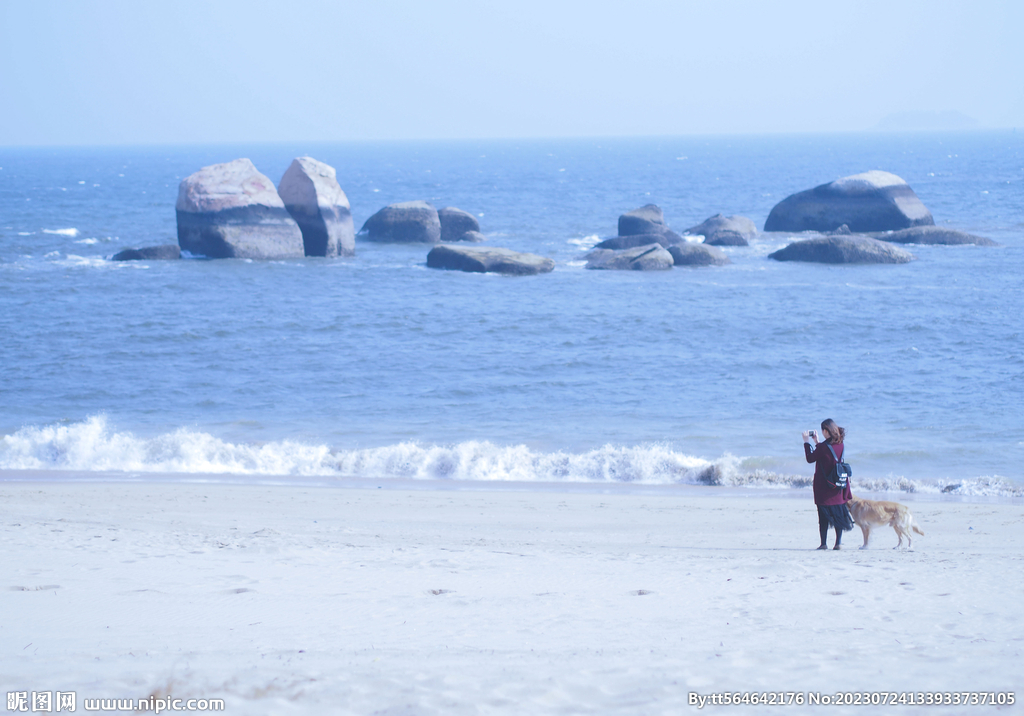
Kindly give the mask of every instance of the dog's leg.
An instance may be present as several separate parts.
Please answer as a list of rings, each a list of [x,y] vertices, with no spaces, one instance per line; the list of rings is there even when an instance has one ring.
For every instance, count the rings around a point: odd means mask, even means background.
[[[901,530],[897,523],[892,525],[897,535],[899,540],[897,546],[893,549],[897,550],[902,547],[903,535]]]
[[[908,511],[903,514],[903,519],[901,523],[901,527],[907,539],[908,544],[907,546],[907,550],[912,550],[912,531],[911,527],[913,520],[912,515]]]
[[[863,544],[859,549],[866,549],[868,546],[870,530],[870,526],[866,523],[861,523],[860,526],[862,530],[863,536]]]

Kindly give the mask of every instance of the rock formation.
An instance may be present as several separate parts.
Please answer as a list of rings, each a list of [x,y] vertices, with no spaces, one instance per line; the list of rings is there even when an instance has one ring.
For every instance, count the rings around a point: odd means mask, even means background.
[[[713,246],[749,246],[749,240],[755,237],[757,233],[756,225],[751,219],[741,216],[724,216],[720,213],[709,218],[700,224],[687,229],[684,233],[688,235],[703,235],[705,244]]]
[[[727,255],[719,248],[702,243],[687,243],[670,245],[667,250],[671,255],[676,266],[699,266],[722,265],[732,263]]]
[[[336,172],[334,168],[310,157],[299,157],[294,160],[284,174],[278,188],[278,192],[287,210],[301,228],[305,256],[337,257],[355,255],[354,227],[348,199],[336,180]]]
[[[441,228],[441,241],[446,243],[455,241],[467,240],[461,237],[468,232],[480,233],[480,225],[476,217],[469,213],[455,207],[447,207],[437,210]]]
[[[477,243],[485,241],[486,237],[481,233],[477,231],[467,231],[457,238],[457,241],[471,243]]]
[[[625,236],[643,234],[660,234],[669,229],[665,222],[662,211],[657,205],[649,204],[621,215],[618,220],[618,236]]]
[[[119,261],[144,260],[176,260],[181,258],[180,247],[174,244],[161,245],[136,249],[126,249],[119,252],[112,256],[110,260]]]
[[[205,167],[181,181],[176,205],[178,240],[180,248],[193,254],[216,258],[281,259],[304,256],[302,235],[298,225],[288,212],[270,179],[258,172],[250,160],[245,158]]]
[[[905,263],[914,259],[913,255],[902,249],[885,242],[864,236],[831,236],[798,241],[769,255],[769,258],[781,261],[800,261],[835,264],[856,264],[860,263],[887,264]]]
[[[656,243],[665,247],[678,243],[685,242],[685,239],[671,231],[667,230],[663,233],[651,234],[641,234],[613,237],[596,244],[594,248],[599,249],[622,250]]]
[[[588,255],[587,269],[608,270],[637,270],[646,271],[671,269],[674,263],[672,255],[661,244],[654,243],[643,246],[618,251],[605,249],[596,249]]]
[[[503,248],[454,246],[441,244],[432,248],[427,257],[427,266],[432,268],[482,273],[486,272],[510,275],[533,275],[552,271],[555,265],[553,260],[534,254],[518,252]]]
[[[874,170],[844,178],[789,196],[773,208],[765,224],[764,231],[809,231],[830,232],[845,224],[855,233],[896,230],[934,224],[932,215],[905,181],[896,175],[882,171]]]
[[[928,245],[957,245],[972,244],[982,246],[997,246],[997,243],[987,238],[974,235],[957,230],[934,226],[919,226],[897,231],[871,234],[873,238],[893,243]]]
[[[368,219],[360,230],[359,235],[368,240],[382,242],[435,243],[440,242],[441,226],[437,210],[430,204],[424,201],[412,201],[386,206]]]

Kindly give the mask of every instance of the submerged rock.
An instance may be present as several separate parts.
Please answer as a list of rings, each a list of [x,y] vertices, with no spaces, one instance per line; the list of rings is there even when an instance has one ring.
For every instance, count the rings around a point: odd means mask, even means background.
[[[845,223],[851,231],[857,233],[887,231],[934,224],[933,217],[908,184],[901,178],[888,172],[874,170],[844,178],[789,196],[773,208],[765,224],[764,231],[809,231],[832,232]]]
[[[915,258],[909,252],[885,242],[864,236],[831,236],[798,241],[769,255],[769,258],[781,261],[802,261],[835,264],[890,264],[907,263]]]
[[[310,157],[299,157],[294,160],[284,174],[278,188],[278,192],[287,210],[301,228],[305,256],[337,257],[355,255],[354,228],[349,201],[337,181],[335,168]]]
[[[460,242],[475,243],[486,241],[486,236],[477,231],[467,231],[455,239]]]
[[[161,245],[136,249],[126,249],[119,252],[112,256],[111,260],[118,261],[145,260],[176,260],[181,258],[180,246],[174,244]]]
[[[984,237],[973,235],[962,231],[935,226],[919,226],[897,231],[871,234],[873,238],[893,243],[928,245],[961,245],[998,246],[996,242]]]
[[[462,236],[468,232],[480,233],[480,225],[476,217],[469,213],[460,209],[452,207],[446,207],[438,210],[441,231],[440,240],[445,243],[464,240]]]
[[[657,205],[649,204],[623,214],[618,218],[618,236],[625,236],[647,234],[661,234],[669,229],[665,222],[662,211]]]
[[[477,247],[455,246],[443,244],[432,248],[427,257],[427,266],[432,268],[482,273],[486,272],[510,275],[533,275],[552,271],[555,265],[554,260],[534,254],[519,252],[497,247]]]
[[[720,213],[709,218],[700,224],[687,229],[684,233],[688,235],[701,235],[705,237],[704,244],[715,246],[749,246],[749,240],[757,235],[756,225],[751,219],[741,216],[725,216]]]
[[[604,270],[635,270],[646,271],[671,269],[674,264],[674,259],[667,249],[656,243],[623,250],[594,249],[588,256],[587,269]]]
[[[719,248],[702,243],[683,243],[669,246],[668,251],[671,255],[676,266],[698,266],[723,265],[731,263],[727,255]]]
[[[280,259],[304,256],[303,239],[298,225],[289,213],[270,179],[258,171],[249,159],[244,158],[205,167],[181,181],[176,206],[178,241],[180,248],[193,254],[216,258]]]
[[[685,238],[667,229],[664,233],[627,235],[609,238],[596,244],[594,248],[599,249],[622,250],[656,243],[665,247],[678,243],[685,242]]]
[[[436,243],[440,241],[441,227],[437,210],[430,204],[424,201],[413,201],[388,205],[369,218],[360,230],[359,234],[368,240],[383,242]]]

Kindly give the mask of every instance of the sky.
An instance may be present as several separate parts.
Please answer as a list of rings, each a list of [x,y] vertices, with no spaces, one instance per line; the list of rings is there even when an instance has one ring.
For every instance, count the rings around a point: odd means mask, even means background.
[[[959,112],[986,128],[1024,127],[1024,4],[1021,0],[954,2],[943,0],[843,0],[561,2],[554,0],[491,2],[364,0],[358,2],[235,0],[148,2],[113,0],[0,0],[0,146],[611,136],[860,131],[875,128],[897,113]]]

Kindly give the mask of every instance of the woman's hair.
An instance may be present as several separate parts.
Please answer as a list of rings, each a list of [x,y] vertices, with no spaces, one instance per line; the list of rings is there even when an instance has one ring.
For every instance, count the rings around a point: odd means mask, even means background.
[[[821,428],[823,432],[827,430],[829,434],[828,442],[833,444],[844,443],[846,430],[838,425],[833,419],[826,419],[821,424]]]

